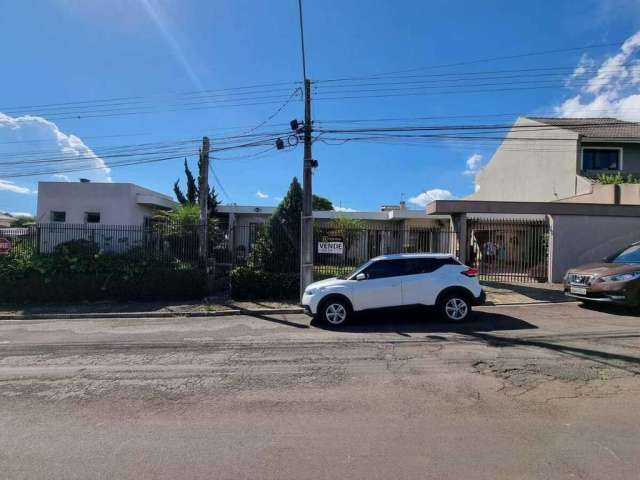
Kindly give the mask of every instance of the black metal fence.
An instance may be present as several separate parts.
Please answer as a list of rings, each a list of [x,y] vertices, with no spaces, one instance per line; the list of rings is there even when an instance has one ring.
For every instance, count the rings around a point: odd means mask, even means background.
[[[345,275],[359,265],[379,255],[399,253],[446,253],[457,255],[459,249],[456,232],[445,229],[421,228],[386,228],[368,226],[360,228],[348,228],[316,227],[314,237],[314,276],[316,280],[337,276]]]
[[[501,220],[469,219],[467,225],[468,239],[467,252],[468,264],[479,269],[481,279],[487,281],[532,283],[548,281],[549,226],[546,220],[529,219],[515,220]]]
[[[195,223],[148,222],[143,225],[120,225],[52,223],[38,224],[22,228],[0,228],[0,254],[7,254],[24,256],[56,254],[65,248],[72,248],[117,255],[153,257],[174,264],[176,260],[193,263],[199,262],[199,249],[200,233],[205,226]],[[264,263],[270,253],[278,257],[269,260],[282,265],[281,269],[297,271],[299,263],[299,233],[292,234],[285,229],[267,229],[266,224],[248,224],[228,228],[212,225],[208,227],[208,259],[219,265],[231,267],[248,264],[257,245],[265,250],[260,261]]]
[[[197,224],[175,223],[155,223],[142,226],[129,225],[79,224],[46,223],[22,228],[0,228],[0,237],[8,243],[7,254],[25,256],[57,254],[64,251],[101,253],[136,257],[152,257],[157,260],[166,260],[168,265],[177,265],[181,262],[195,263],[199,261],[198,250],[200,230],[206,227]],[[210,226],[210,244],[212,249],[220,233]]]

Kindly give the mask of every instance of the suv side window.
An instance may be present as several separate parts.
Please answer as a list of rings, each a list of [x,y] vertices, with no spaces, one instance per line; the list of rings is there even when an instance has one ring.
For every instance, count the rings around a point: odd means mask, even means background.
[[[436,271],[442,266],[451,264],[455,265],[459,264],[452,258],[417,258],[406,261],[408,262],[406,275],[413,275],[429,273]]]
[[[369,279],[375,279],[392,277],[405,275],[406,267],[406,260],[380,260],[373,263],[361,273],[366,273]]]

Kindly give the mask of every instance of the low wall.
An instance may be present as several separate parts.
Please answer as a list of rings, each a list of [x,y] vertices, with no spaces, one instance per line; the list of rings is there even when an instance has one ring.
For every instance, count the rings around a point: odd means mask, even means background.
[[[640,241],[640,217],[590,216],[552,215],[551,220],[552,237],[551,235],[550,276],[552,282],[561,282],[565,273],[571,268],[585,263],[596,262],[635,241]]]

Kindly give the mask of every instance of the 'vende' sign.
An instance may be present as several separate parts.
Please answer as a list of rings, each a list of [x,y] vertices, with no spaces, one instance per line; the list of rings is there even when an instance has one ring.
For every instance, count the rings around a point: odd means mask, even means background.
[[[6,255],[10,252],[12,245],[10,240],[6,238],[0,238],[0,255]]]
[[[343,254],[344,250],[344,243],[341,241],[327,241],[323,242],[318,242],[318,254]]]

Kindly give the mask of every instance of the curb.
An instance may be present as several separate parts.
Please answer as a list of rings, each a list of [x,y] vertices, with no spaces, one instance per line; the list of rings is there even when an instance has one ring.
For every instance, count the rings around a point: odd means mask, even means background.
[[[188,318],[201,318],[226,316],[247,315],[300,314],[305,313],[303,308],[295,308],[273,309],[231,309],[208,312],[127,312],[49,314],[44,313],[22,314],[0,314],[0,321],[33,320],[51,320],[98,319],[135,319]],[[570,301],[543,301],[520,303],[504,303],[504,304],[488,302],[481,306],[490,308],[497,307],[509,307],[543,305],[564,304],[578,303],[580,302],[568,300]]]
[[[46,314],[0,314],[0,321],[21,320],[90,319],[120,319],[147,318],[151,319],[156,318],[178,318],[183,317],[196,318],[200,318],[241,315],[258,315],[281,314],[300,314],[304,313],[303,308],[289,308],[285,309],[232,309],[207,312],[126,312],[92,313]]]

